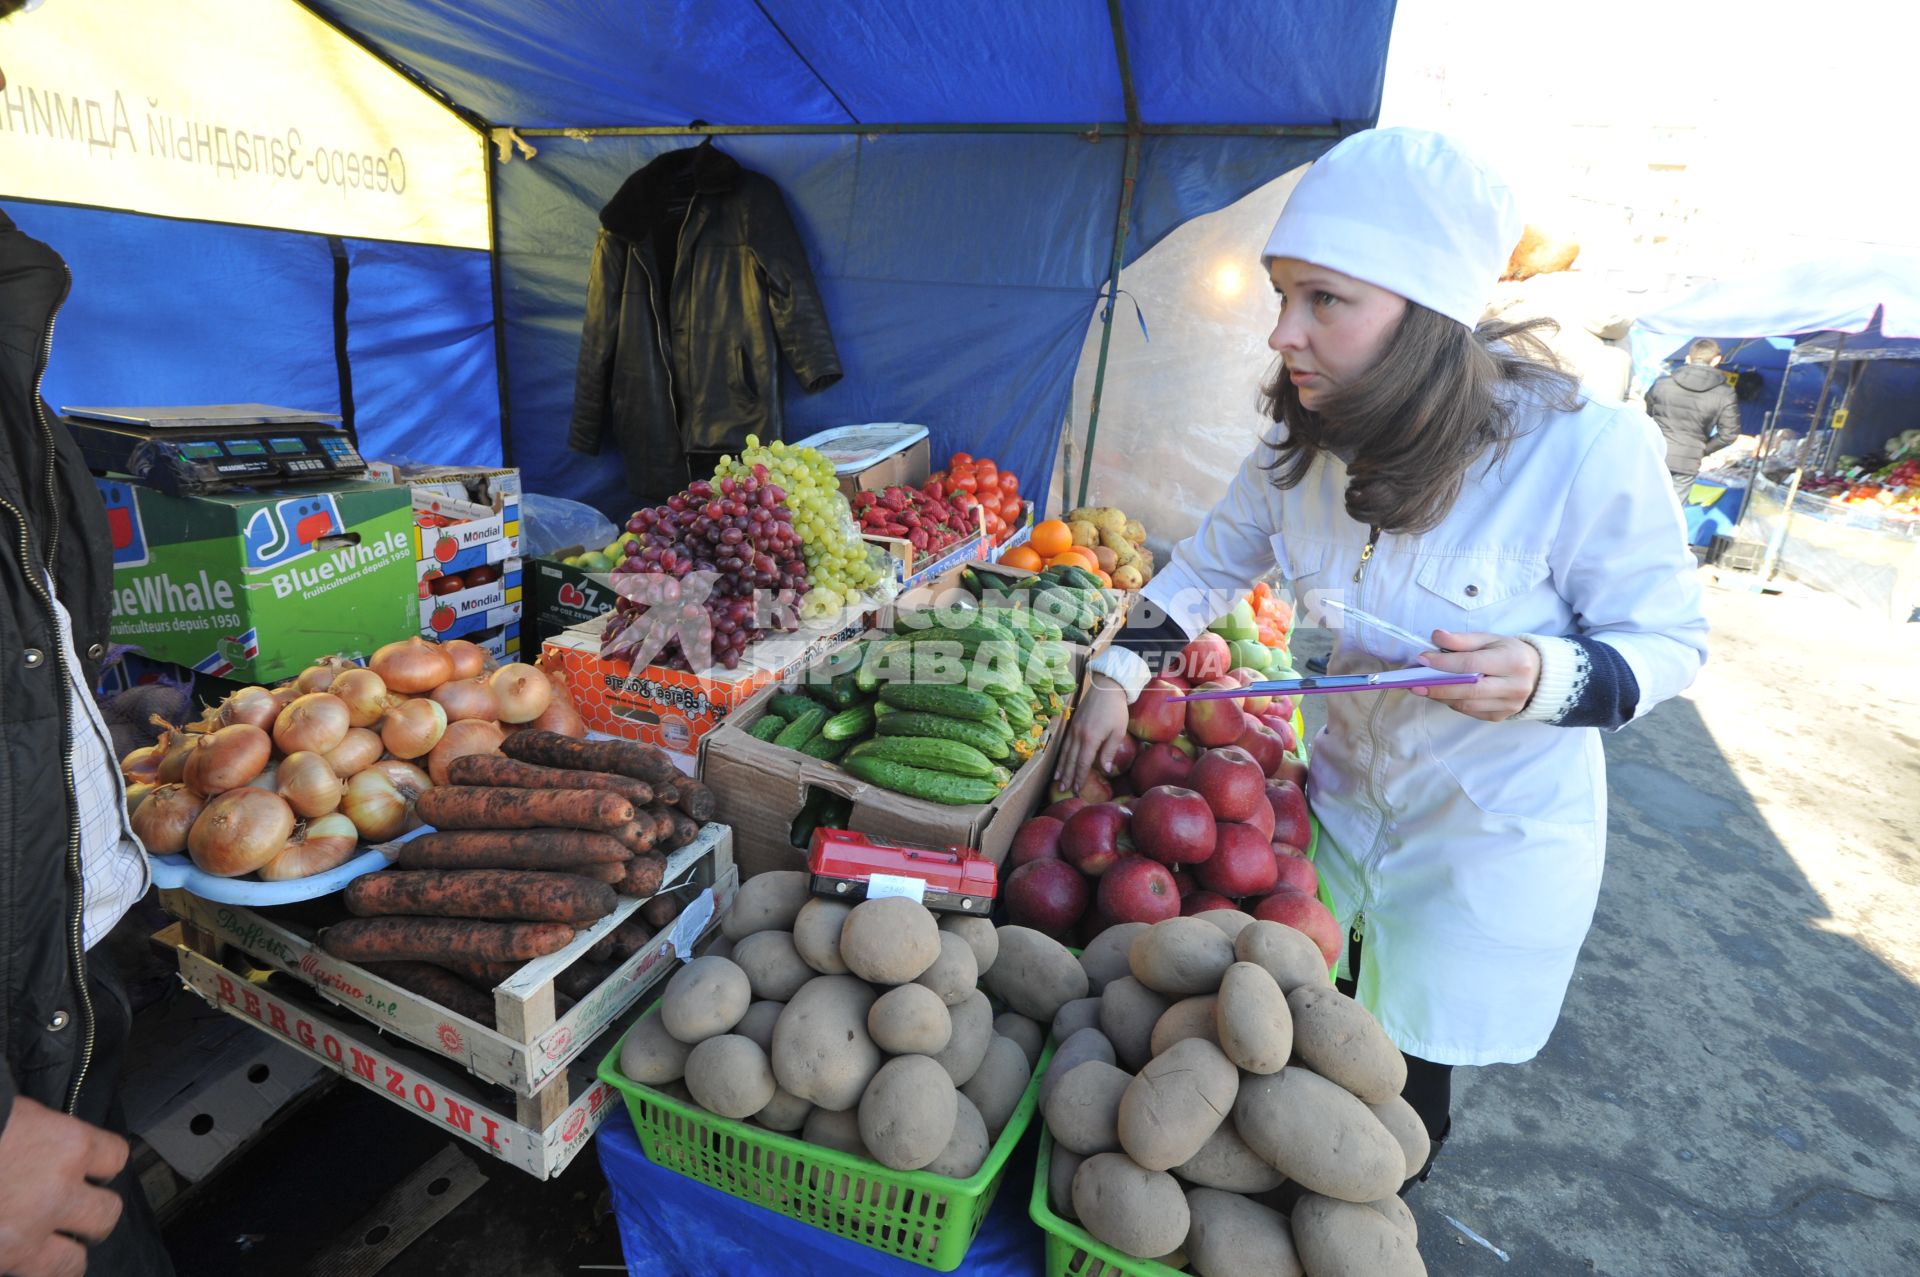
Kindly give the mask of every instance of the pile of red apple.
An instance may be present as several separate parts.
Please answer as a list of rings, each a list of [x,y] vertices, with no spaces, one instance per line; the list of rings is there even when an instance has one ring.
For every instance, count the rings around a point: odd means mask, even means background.
[[[1003,868],[1003,896],[1012,922],[1082,944],[1111,925],[1233,908],[1294,927],[1311,937],[1332,962],[1341,950],[1338,923],[1317,897],[1318,874],[1305,853],[1312,836],[1303,784],[1306,773],[1288,698],[1247,698],[1175,703],[1188,688],[1187,679],[1163,676],[1149,683],[1131,708],[1128,737],[1106,773],[1095,771],[1077,793],[1052,792],[1052,805],[1018,830]],[[1227,641],[1210,632],[1187,646],[1179,664],[1206,688],[1250,684],[1255,672],[1229,669]]]

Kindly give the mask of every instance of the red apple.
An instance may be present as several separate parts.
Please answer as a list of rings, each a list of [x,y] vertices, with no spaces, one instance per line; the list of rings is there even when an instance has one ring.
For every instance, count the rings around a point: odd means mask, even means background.
[[[1170,703],[1184,692],[1157,678],[1145,685],[1129,710],[1128,733],[1134,737],[1147,742],[1168,741],[1179,735],[1185,725],[1187,706],[1183,703]]]
[[[1182,900],[1198,888],[1192,874],[1185,872],[1187,866],[1175,864],[1166,866],[1176,882],[1176,888]]]
[[[1164,682],[1176,688],[1183,694],[1191,690],[1193,684],[1190,679],[1177,673],[1164,673],[1154,676],[1159,681]]]
[[[1276,891],[1258,902],[1251,911],[1256,919],[1279,922],[1302,932],[1314,941],[1330,965],[1338,958],[1342,948],[1342,938],[1338,925],[1331,912],[1314,896],[1294,891]]]
[[[1172,747],[1190,759],[1198,758],[1200,747],[1184,731],[1169,742]]]
[[[1053,801],[1040,815],[1059,820],[1063,824],[1076,812],[1091,804],[1086,800],[1076,796]]]
[[[1265,802],[1256,805],[1255,810],[1245,823],[1249,824],[1260,830],[1264,838],[1271,842],[1274,834],[1274,815],[1270,804]]]
[[[1192,765],[1192,759],[1169,743],[1161,742],[1148,745],[1140,751],[1129,774],[1136,788],[1142,793],[1162,785],[1183,785]]]
[[[1190,641],[1180,652],[1178,673],[1195,683],[1219,679],[1226,674],[1232,664],[1231,648],[1223,637],[1209,631]]]
[[[1048,792],[1048,801],[1054,804],[1076,796],[1090,804],[1106,802],[1112,797],[1111,784],[1095,769],[1090,769],[1085,781],[1077,792],[1069,792],[1060,786],[1057,779]]]
[[[1316,896],[1319,886],[1318,872],[1313,863],[1298,850],[1283,843],[1272,843],[1271,848],[1277,865],[1277,876],[1275,890],[1293,890]]]
[[[1060,858],[1059,844],[1064,822],[1053,817],[1039,816],[1025,822],[1014,836],[1003,868],[1009,872],[1035,860]]]
[[[1207,748],[1232,744],[1239,739],[1244,729],[1246,714],[1233,699],[1191,701],[1186,706],[1186,733],[1198,744]],[[1204,684],[1201,690],[1212,690],[1230,685],[1223,682]]]
[[[1273,698],[1268,695],[1241,698],[1239,702],[1245,712],[1250,715],[1257,716],[1268,712]],[[1266,676],[1261,672],[1244,666],[1230,670],[1228,676],[1238,682],[1243,688],[1251,686],[1255,682],[1264,680]]]
[[[1307,847],[1312,841],[1311,826],[1306,799],[1298,784],[1288,780],[1268,780],[1265,785],[1265,797],[1274,818],[1271,840],[1301,848]]]
[[[1308,764],[1304,757],[1297,753],[1289,755],[1283,762],[1274,779],[1289,781],[1304,788],[1308,777]]]
[[[1181,914],[1186,917],[1213,910],[1231,910],[1235,908],[1234,902],[1215,892],[1204,890],[1195,890],[1183,896],[1181,900]]]
[[[1268,712],[1280,714],[1290,721],[1295,709],[1295,698],[1287,695],[1281,695],[1273,697]]]
[[[1087,881],[1079,871],[1060,860],[1043,859],[1029,862],[1016,869],[1006,881],[1002,894],[1010,921],[1056,937],[1067,935],[1084,914],[1092,893]]]
[[[1122,858],[1102,877],[1097,890],[1097,898],[1101,909],[1121,922],[1157,922],[1179,915],[1180,901],[1176,882],[1166,866],[1145,857],[1129,855]]]
[[[1110,778],[1111,801],[1120,802],[1124,805],[1130,805],[1127,801],[1137,796],[1138,790],[1129,773],[1121,773]]]
[[[1122,737],[1120,743],[1115,750],[1112,765],[1102,769],[1109,778],[1126,774],[1132,766],[1141,748],[1138,740],[1129,734]]]
[[[1229,746],[1208,751],[1198,759],[1188,777],[1189,785],[1204,797],[1218,821],[1245,821],[1252,817],[1257,805],[1265,800],[1266,776],[1255,759],[1242,748]]]
[[[1261,722],[1273,731],[1282,741],[1285,751],[1289,753],[1293,752],[1299,743],[1291,717],[1270,712],[1259,716]]]
[[[1195,872],[1201,887],[1230,898],[1257,896],[1272,889],[1277,879],[1278,869],[1270,844],[1256,826],[1236,822],[1221,822],[1218,826],[1217,847],[1212,857],[1197,867]]]
[[[1130,833],[1127,809],[1113,803],[1098,803],[1076,812],[1063,826],[1060,843],[1061,858],[1090,877],[1099,877],[1108,871],[1122,856],[1133,852],[1134,846]]]
[[[1131,832],[1136,847],[1143,854],[1164,864],[1198,864],[1208,859],[1215,851],[1215,818],[1205,798],[1196,791],[1166,784],[1149,790],[1134,801]]]
[[[1287,755],[1287,749],[1279,736],[1266,724],[1251,716],[1247,716],[1244,730],[1234,744],[1247,751],[1261,768],[1263,775],[1271,776],[1277,771]]]

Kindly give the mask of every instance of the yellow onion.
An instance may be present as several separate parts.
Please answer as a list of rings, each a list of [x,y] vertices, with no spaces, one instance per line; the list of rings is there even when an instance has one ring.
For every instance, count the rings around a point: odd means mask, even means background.
[[[529,729],[550,731],[577,739],[584,738],[587,731],[586,725],[573,700],[571,692],[563,680],[551,671],[544,671],[552,690],[551,701],[538,717],[523,725]]]
[[[133,749],[121,761],[121,771],[124,780],[131,784],[152,784],[156,779],[159,766],[165,755],[165,751],[159,744]]]
[[[412,698],[391,709],[382,723],[380,734],[386,749],[395,758],[412,759],[424,756],[441,740],[448,727],[447,712],[435,701],[424,698]]]
[[[427,693],[452,676],[453,662],[439,646],[416,635],[384,646],[377,650],[369,661],[369,668],[380,675],[389,690],[406,694]]]
[[[374,843],[389,841],[421,823],[414,811],[414,800],[431,785],[430,779],[416,767],[394,760],[383,760],[349,778],[340,811],[354,826],[364,840]],[[402,772],[398,785],[389,764],[396,764],[417,775],[418,783]]]
[[[174,783],[182,780],[186,763],[198,740],[204,739],[201,735],[177,729],[167,728],[157,746],[163,752],[153,778],[156,783]]]
[[[455,639],[441,643],[441,650],[450,660],[452,681],[477,678],[484,674],[489,667],[489,653],[483,648],[465,639]]]
[[[479,720],[466,720],[451,724],[427,756],[427,771],[434,785],[448,784],[447,771],[454,759],[468,754],[497,753],[505,734],[497,722]]]
[[[155,784],[149,783],[135,783],[127,786],[125,792],[125,808],[129,819],[147,797],[159,787]]]
[[[149,853],[157,855],[171,854],[186,850],[190,830],[203,810],[206,800],[183,784],[174,783],[153,787],[133,812],[130,823],[133,831]]]
[[[209,797],[247,785],[261,774],[271,758],[272,742],[265,731],[256,726],[242,723],[224,727],[202,737],[185,764],[183,779],[191,788]]]
[[[273,729],[273,743],[285,754],[301,752],[327,753],[342,742],[351,724],[349,707],[341,698],[327,692],[301,695],[280,712]]]
[[[247,724],[269,731],[278,712],[275,700],[275,693],[265,687],[250,686],[238,690],[221,703],[218,712],[218,721],[221,726]]]
[[[257,870],[262,881],[279,881],[308,877],[336,868],[354,856],[359,840],[359,832],[346,816],[337,812],[322,816],[297,826],[284,849]]]
[[[297,816],[306,819],[322,817],[337,810],[345,793],[345,784],[319,753],[300,751],[288,755],[279,765],[277,792],[286,800]]]
[[[276,716],[295,700],[304,694],[295,682],[287,682],[273,689],[271,693]]]
[[[275,763],[269,763],[258,776],[248,782],[249,787],[257,788],[270,792],[277,792],[279,783],[278,771],[280,766]]]
[[[323,755],[332,771],[343,780],[350,777],[379,759],[385,750],[379,734],[365,727],[351,727],[339,745]]]
[[[353,661],[343,656],[330,656],[322,658],[295,678],[294,685],[300,694],[327,691],[338,676],[348,670],[357,668]]]
[[[488,681],[500,704],[500,721],[510,723],[531,722],[547,709],[552,699],[553,689],[545,674],[531,666],[517,663],[503,666],[492,674]]]
[[[500,713],[499,701],[488,681],[479,677],[449,680],[433,690],[429,698],[443,708],[450,723],[472,720],[485,720],[498,721]]]
[[[380,675],[371,670],[357,667],[341,673],[330,686],[329,693],[340,699],[348,708],[350,726],[369,729],[379,723],[389,709],[403,698],[392,693]]]
[[[241,787],[221,794],[209,801],[192,825],[187,842],[188,851],[198,868],[214,876],[235,877],[249,873],[271,860],[284,849],[295,825],[294,813],[282,797],[259,789]]]

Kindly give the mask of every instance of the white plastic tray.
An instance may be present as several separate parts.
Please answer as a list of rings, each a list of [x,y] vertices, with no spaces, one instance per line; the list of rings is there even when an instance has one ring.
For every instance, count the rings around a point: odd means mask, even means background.
[[[199,870],[185,853],[148,857],[155,886],[164,889],[180,889],[212,902],[262,908],[300,902],[338,891],[355,878],[388,867],[393,861],[395,847],[432,830],[424,825],[378,847],[368,849],[332,870],[305,878],[274,882],[216,876]]]

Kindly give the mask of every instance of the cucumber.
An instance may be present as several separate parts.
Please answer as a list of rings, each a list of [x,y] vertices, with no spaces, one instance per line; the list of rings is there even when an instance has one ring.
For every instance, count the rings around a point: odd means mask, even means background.
[[[829,738],[822,734],[815,734],[799,747],[798,751],[808,756],[826,761],[835,761],[848,749],[849,740]]]
[[[872,705],[857,705],[834,714],[821,726],[820,735],[830,741],[846,741],[868,733],[876,722]]]
[[[772,713],[780,716],[791,723],[816,706],[816,702],[810,697],[796,693],[779,693],[770,698],[769,707]]]
[[[1010,741],[1001,732],[985,724],[952,718],[942,715],[896,709],[883,703],[876,711],[879,716],[876,726],[880,737],[930,737],[957,741],[971,746],[990,759],[1004,759],[1010,754]]]
[[[828,708],[809,701],[806,710],[788,723],[775,738],[774,743],[784,748],[798,750],[817,734],[830,715]]]
[[[854,748],[853,758],[874,758],[976,778],[990,778],[995,768],[994,762],[978,749],[954,740],[930,737],[887,736],[864,741]]]
[[[966,777],[865,756],[847,759],[845,769],[859,779],[878,786],[930,801],[951,805],[971,805],[991,802],[1001,791],[991,780]]]
[[[757,720],[749,730],[749,734],[759,741],[773,741],[786,726],[788,720],[777,714],[767,713]]]
[[[947,715],[954,718],[984,723],[997,722],[1000,713],[997,702],[988,694],[957,686],[892,683],[880,688],[880,700],[898,708]]]

